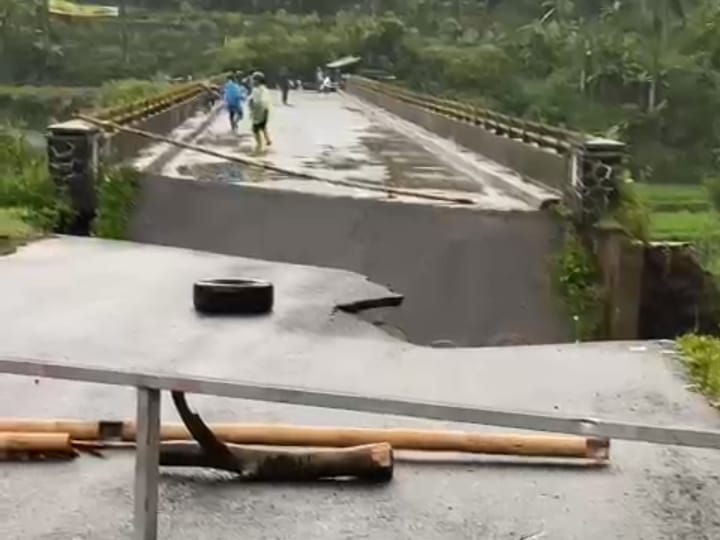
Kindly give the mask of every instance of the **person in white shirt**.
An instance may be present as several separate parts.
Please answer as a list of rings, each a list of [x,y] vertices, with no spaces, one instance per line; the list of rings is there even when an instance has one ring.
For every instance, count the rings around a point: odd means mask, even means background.
[[[252,128],[256,143],[255,154],[263,153],[264,145],[271,146],[272,142],[268,133],[268,125],[271,102],[270,92],[267,87],[264,73],[257,72],[252,75],[253,89],[249,99],[249,105],[252,123]]]

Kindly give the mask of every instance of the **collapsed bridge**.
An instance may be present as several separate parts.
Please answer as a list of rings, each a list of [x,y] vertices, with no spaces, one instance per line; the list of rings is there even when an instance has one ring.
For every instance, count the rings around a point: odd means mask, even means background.
[[[454,102],[432,98],[366,79],[352,78],[342,94],[294,93],[289,107],[274,105],[271,124],[274,145],[263,161],[277,170],[271,171],[234,162],[233,157],[243,161],[252,148],[250,130],[234,135],[220,109],[206,111],[204,85],[185,85],[157,99],[94,115],[101,120],[161,134],[226,155],[229,160],[165,143],[153,143],[133,133],[99,129],[97,125],[77,120],[50,127],[49,141],[51,165],[59,183],[67,183],[81,215],[92,216],[96,206],[96,163],[129,162],[142,171],[139,195],[127,235],[133,240],[257,258],[351,270],[405,295],[404,305],[393,311],[367,315],[374,323],[417,343],[465,346],[561,342],[574,339],[572,326],[553,286],[553,264],[561,245],[563,223],[550,208],[560,202],[582,221],[594,222],[612,202],[622,168],[623,144],[520,120]],[[627,253],[614,238],[605,250],[618,302],[613,306],[612,337],[636,337],[639,288],[634,278],[624,279]],[[63,166],[63,160],[86,164],[78,168]]]

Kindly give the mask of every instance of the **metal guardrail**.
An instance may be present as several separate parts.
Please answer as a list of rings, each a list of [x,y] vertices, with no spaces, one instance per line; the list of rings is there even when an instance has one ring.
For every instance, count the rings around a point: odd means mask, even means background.
[[[432,96],[409,90],[397,85],[355,76],[351,78],[355,84],[365,88],[397,99],[404,102],[454,119],[471,123],[499,135],[536,145],[542,148],[550,149],[562,154],[569,152],[574,148],[582,145],[586,141],[594,137],[575,131],[498,113],[484,108],[461,102]]]
[[[193,83],[191,84],[184,84],[165,92],[151,98],[137,100],[120,106],[112,107],[92,112],[93,116],[103,120],[110,121],[122,125],[128,124],[140,119],[156,114],[195,97],[206,90],[205,86],[200,83]]]
[[[391,397],[371,397],[354,394],[343,394],[305,388],[267,385],[179,375],[168,375],[65,364],[0,356],[0,373],[130,387],[137,388],[137,402],[136,417],[137,427],[134,500],[134,540],[156,540],[157,536],[161,391],[178,391],[259,401],[384,414],[578,435],[603,437],[661,444],[720,449],[720,431],[705,430],[681,427],[662,427],[641,424],[528,412],[499,410],[446,403],[410,401]]]
[[[174,107],[198,96],[207,90],[207,82],[216,83],[223,79],[226,74],[220,74],[206,80],[174,85],[171,89],[150,98],[140,99],[123,105],[92,111],[84,111],[88,115],[106,121],[122,125],[126,125]]]

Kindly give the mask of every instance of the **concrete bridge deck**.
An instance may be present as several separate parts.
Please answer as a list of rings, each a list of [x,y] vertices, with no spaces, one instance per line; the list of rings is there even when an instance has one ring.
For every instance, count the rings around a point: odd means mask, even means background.
[[[273,139],[273,145],[263,159],[275,165],[318,175],[331,180],[353,180],[375,186],[408,188],[431,194],[469,197],[480,208],[498,210],[535,210],[546,200],[556,198],[556,194],[525,181],[518,175],[398,117],[347,94],[318,94],[314,92],[296,92],[291,95],[291,106],[282,106],[278,93],[273,92],[274,104],[271,114],[270,129]],[[372,198],[387,197],[383,193],[285,177],[278,174],[255,170],[192,151],[183,151],[162,169],[163,174],[203,180],[217,180],[229,183],[252,183],[276,189],[296,190],[319,194]],[[212,121],[192,142],[231,154],[250,155],[254,144],[248,118],[244,120],[237,134],[232,134],[225,111],[216,110]],[[182,134],[204,120],[201,114],[176,130]],[[157,149],[149,148],[149,155],[157,154]]]
[[[136,163],[155,172],[145,174],[130,230],[131,240],[278,261],[338,268],[357,272],[406,296],[403,307],[373,322],[418,344],[441,342],[462,346],[566,342],[571,337],[566,318],[552,291],[550,264],[560,237],[557,220],[539,208],[556,194],[521,179],[518,175],[420,127],[350,95],[304,92],[291,95],[292,107],[281,106],[277,92],[269,126],[275,143],[263,158],[272,164],[337,180],[353,180],[375,186],[400,187],[434,195],[462,196],[476,203],[460,205],[407,196],[388,198],[387,192],[284,177],[192,151],[176,151],[163,144],[148,148]],[[247,118],[233,135],[226,114],[218,107],[213,113],[199,112],[175,130],[173,136],[234,155],[251,155],[254,144]]]
[[[62,237],[36,243],[0,260],[0,354],[57,359],[88,365],[170,372],[379,395],[655,423],[718,428],[720,420],[700,395],[690,393],[674,359],[650,344],[639,347],[626,343],[444,350],[415,346],[390,337],[351,315],[332,312],[335,304],[378,295],[383,290],[352,273],[127,243]],[[614,441],[610,468],[560,467],[548,461],[511,463],[490,457],[443,455],[424,461],[407,454],[398,462],[395,481],[383,487],[335,483],[304,485],[242,484],[226,474],[200,470],[164,470],[161,478],[160,535],[162,539],[222,540],[233,538],[263,539],[524,540],[697,540],[720,538],[720,456],[719,452]],[[3,540],[122,540],[130,537],[133,454],[119,451],[102,460],[86,455],[70,463],[4,463],[0,468],[0,535]],[[132,389],[0,375],[0,416],[126,419],[135,413]],[[441,422],[208,397],[193,396],[190,401],[208,421],[270,422],[325,425],[391,426],[483,429]],[[272,316],[256,318],[200,317],[192,310],[191,283],[200,277],[230,275],[259,276],[276,284],[277,304]],[[178,421],[165,395],[162,414],[166,421]]]

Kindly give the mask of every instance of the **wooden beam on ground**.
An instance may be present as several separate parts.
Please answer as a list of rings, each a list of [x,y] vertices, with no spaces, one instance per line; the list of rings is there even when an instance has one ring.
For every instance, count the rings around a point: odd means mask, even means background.
[[[217,437],[197,413],[190,411],[183,391],[172,391],[172,399],[185,426],[197,444],[171,443],[164,445],[160,452],[160,464],[167,465],[209,467],[234,472],[245,480],[260,481],[308,481],[346,477],[369,481],[388,482],[393,477],[393,454],[391,446],[386,443],[375,444],[346,449],[300,450],[280,450],[273,448],[249,448],[226,444]]]
[[[498,455],[510,455],[532,457],[553,457],[604,460],[609,459],[610,443],[607,438],[543,435],[494,434],[474,432],[393,428],[368,428],[300,426],[269,424],[208,424],[214,435],[223,442],[244,445],[327,447],[351,447],[386,442],[398,450],[443,451]],[[115,426],[109,439],[132,441],[137,437],[134,422],[86,422],[54,420],[22,420],[0,419],[0,430],[39,432],[67,431],[76,439],[97,441],[103,439],[102,433],[111,431],[105,426]],[[193,437],[182,424],[162,424],[159,437],[163,441],[190,441]]]

